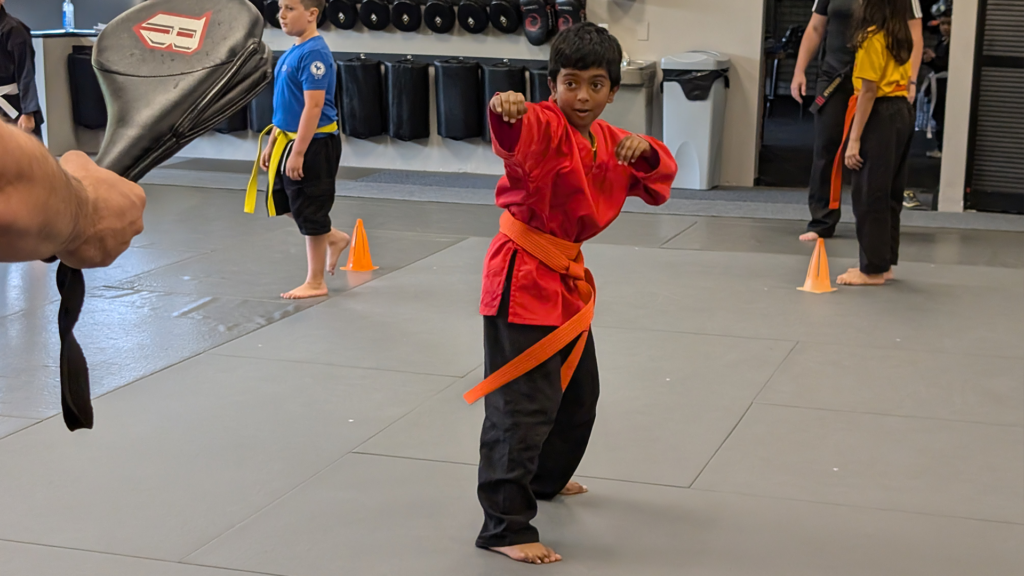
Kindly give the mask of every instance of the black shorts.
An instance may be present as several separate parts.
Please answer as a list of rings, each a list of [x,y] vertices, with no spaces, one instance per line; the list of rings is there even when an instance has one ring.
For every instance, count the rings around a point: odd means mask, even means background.
[[[330,213],[335,200],[335,184],[341,158],[342,148],[340,135],[334,134],[323,137],[314,137],[305,154],[302,180],[293,180],[286,175],[285,168],[293,143],[289,143],[280,161],[279,173],[275,178],[273,198],[277,215],[292,214],[301,233],[306,236],[319,236],[329,233],[332,228]]]

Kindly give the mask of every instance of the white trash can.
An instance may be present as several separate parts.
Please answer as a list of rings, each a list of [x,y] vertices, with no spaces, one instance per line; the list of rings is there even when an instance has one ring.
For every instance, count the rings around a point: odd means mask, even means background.
[[[725,118],[726,90],[729,86],[728,73],[731,62],[728,57],[709,51],[693,51],[662,58],[663,82],[663,140],[675,156],[679,169],[673,188],[707,190],[720,185],[722,146]]]

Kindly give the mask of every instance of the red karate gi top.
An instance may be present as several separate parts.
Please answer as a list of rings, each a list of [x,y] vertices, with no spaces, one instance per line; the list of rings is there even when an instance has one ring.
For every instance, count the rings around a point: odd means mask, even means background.
[[[493,150],[504,160],[506,173],[496,188],[496,204],[507,210],[518,220],[536,229],[564,240],[579,243],[594,237],[609,226],[618,216],[627,197],[635,196],[652,205],[661,205],[668,200],[678,167],[667,146],[655,139],[646,137],[654,152],[650,159],[640,159],[630,166],[620,165],[615,155],[617,145],[631,133],[599,120],[590,129],[597,142],[597,159],[595,163],[591,142],[571,126],[555,102],[527,105],[528,113],[513,125],[491,112],[490,121]],[[530,325],[561,326],[584,307],[572,279],[549,268],[524,250],[518,249],[511,285],[509,322]],[[509,262],[518,245],[500,232],[491,243],[484,264],[480,312],[487,316],[497,315]]]

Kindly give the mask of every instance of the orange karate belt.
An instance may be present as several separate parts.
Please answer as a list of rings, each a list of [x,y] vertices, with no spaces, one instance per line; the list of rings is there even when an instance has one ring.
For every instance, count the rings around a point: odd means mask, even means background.
[[[569,320],[539,342],[495,372],[464,395],[465,402],[472,404],[492,392],[523,375],[558,353],[573,341],[577,340],[571,354],[561,368],[561,384],[564,392],[578,364],[587,341],[594,314],[596,288],[592,274],[585,266],[581,249],[582,243],[574,243],[549,235],[515,219],[510,213],[505,212],[500,219],[500,232],[506,235],[521,249],[534,256],[547,266],[559,273],[572,278],[585,307]]]
[[[830,192],[830,202],[829,209],[839,209],[841,200],[843,168],[844,166],[845,151],[858,103],[858,95],[856,93],[850,98],[845,118],[843,138],[833,164]]]

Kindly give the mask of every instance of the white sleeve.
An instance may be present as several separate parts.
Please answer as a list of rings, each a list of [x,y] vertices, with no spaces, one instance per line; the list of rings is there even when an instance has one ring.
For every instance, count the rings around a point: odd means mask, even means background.
[[[923,19],[923,12],[920,4],[920,0],[910,0],[912,10],[913,18],[911,19]]]

